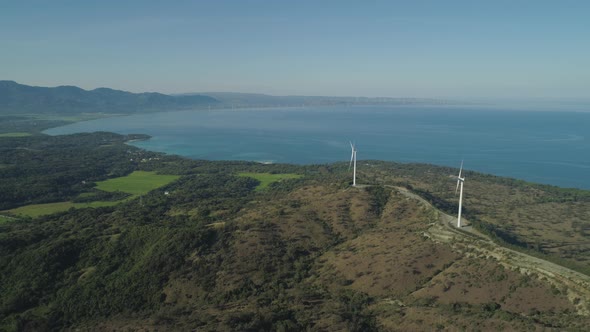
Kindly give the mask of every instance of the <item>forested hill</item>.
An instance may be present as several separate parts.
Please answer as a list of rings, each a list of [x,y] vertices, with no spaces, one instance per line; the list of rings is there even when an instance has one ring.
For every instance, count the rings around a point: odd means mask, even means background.
[[[106,88],[99,88],[92,90],[85,90],[75,86],[41,87],[24,85],[13,81],[6,80],[0,81],[0,115],[14,115],[26,113],[45,114],[71,114],[90,113],[125,114],[143,112],[204,108],[259,107],[291,107],[314,106],[383,105],[457,105],[466,103],[457,101],[423,98],[379,98],[357,97],[305,96],[278,96],[247,93],[213,92],[170,95],[154,92],[134,93]]]
[[[0,115],[8,114],[36,113],[41,114],[54,113],[63,114],[86,113],[129,113],[186,109],[205,107],[218,104],[218,100],[210,96],[196,95],[173,96],[159,93],[134,93],[106,88],[100,88],[92,90],[85,90],[75,86],[39,87],[19,84],[13,81],[0,81]]]
[[[305,166],[226,161],[198,161],[146,151],[124,144],[129,139],[147,138],[139,135],[123,136],[105,132],[64,136],[0,137],[0,187],[3,191],[0,219],[0,331],[92,330],[97,331],[157,330],[162,331],[391,331],[586,330],[590,323],[590,192],[538,185],[466,171],[464,211],[467,228],[458,232],[442,213],[456,214],[455,182],[449,176],[458,170],[428,165],[359,161],[357,187],[352,187],[347,163]],[[564,265],[586,274],[575,274]],[[546,260],[561,264],[552,267]],[[469,229],[480,229],[479,236]]]

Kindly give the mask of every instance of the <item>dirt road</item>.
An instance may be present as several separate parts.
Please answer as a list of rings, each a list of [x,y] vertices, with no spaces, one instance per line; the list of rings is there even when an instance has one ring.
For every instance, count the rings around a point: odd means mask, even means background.
[[[387,186],[408,197],[419,201],[423,204],[435,210],[438,215],[438,222],[433,224],[424,235],[437,242],[447,243],[456,250],[466,255],[473,255],[483,258],[496,260],[506,267],[524,274],[537,276],[539,278],[544,278],[559,289],[566,290],[569,299],[576,308],[580,315],[590,316],[590,276],[572,270],[554,263],[504,247],[494,242],[488,237],[469,226],[460,229],[456,227],[456,217],[447,214],[437,209],[424,199],[405,188],[392,186]]]

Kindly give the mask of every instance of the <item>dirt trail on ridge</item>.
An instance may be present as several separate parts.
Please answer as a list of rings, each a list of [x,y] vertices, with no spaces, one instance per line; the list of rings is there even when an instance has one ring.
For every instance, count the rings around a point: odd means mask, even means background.
[[[424,199],[405,188],[393,186],[386,186],[409,198],[414,199],[435,210],[438,215],[438,222],[432,224],[424,235],[434,241],[448,244],[457,251],[469,256],[476,256],[481,258],[494,259],[506,267],[527,275],[535,275],[541,279],[545,279],[559,289],[566,290],[568,298],[575,307],[580,315],[590,316],[590,276],[575,271],[554,263],[504,247],[494,242],[487,236],[468,226],[460,228],[456,227],[456,217],[451,216],[437,209]],[[468,220],[464,222],[469,225]]]

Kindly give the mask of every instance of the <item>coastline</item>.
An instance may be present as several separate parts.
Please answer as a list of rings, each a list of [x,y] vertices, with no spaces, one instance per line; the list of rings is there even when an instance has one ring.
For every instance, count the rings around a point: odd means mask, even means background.
[[[424,163],[456,168],[463,158],[467,168],[478,172],[566,188],[590,189],[590,181],[586,181],[585,171],[590,167],[590,162],[578,151],[589,148],[585,138],[586,124],[590,122],[590,115],[586,113],[524,112],[498,112],[480,109],[424,108],[411,106],[391,108],[381,107],[309,108],[265,110],[256,109],[201,111],[178,111],[135,115],[130,119],[106,118],[53,128],[44,132],[48,134],[63,134],[77,132],[108,131],[124,134],[142,132],[150,135],[151,139],[130,140],[128,143],[150,151],[174,154],[194,159],[215,160],[267,161],[300,165],[323,164],[347,160],[349,156],[348,140],[355,140],[359,146],[359,158],[410,163]],[[531,123],[532,130],[524,131],[519,127],[523,123]],[[357,126],[362,125],[370,130],[355,132]]]

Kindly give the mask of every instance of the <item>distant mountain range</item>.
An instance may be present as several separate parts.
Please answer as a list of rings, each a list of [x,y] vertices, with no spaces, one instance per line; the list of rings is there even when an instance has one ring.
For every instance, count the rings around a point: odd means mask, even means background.
[[[276,96],[261,94],[222,92],[193,93],[170,95],[153,92],[139,93],[134,93],[106,88],[99,88],[92,90],[85,90],[74,86],[40,87],[24,85],[11,81],[0,81],[0,114],[35,113],[55,113],[64,114],[87,113],[114,113],[122,114],[146,112],[204,108],[283,107],[310,106],[351,105],[438,105],[463,104],[459,102],[438,99],[410,98],[387,98],[312,96]]]
[[[99,88],[92,90],[86,90],[73,86],[45,87],[36,87],[19,84],[13,81],[0,81],[0,113],[20,113],[24,112],[37,113],[134,113],[138,112],[189,109],[220,104],[218,100],[213,97],[195,94],[191,95],[174,96],[158,93],[134,93],[106,88]]]
[[[205,92],[199,94],[210,96],[222,102],[225,107],[260,107],[283,106],[287,107],[304,106],[354,105],[450,105],[465,104],[461,102],[439,99],[427,98],[402,98],[380,97],[345,97],[323,96],[276,96],[263,94],[224,92]],[[182,94],[181,96],[189,96],[197,94]]]

